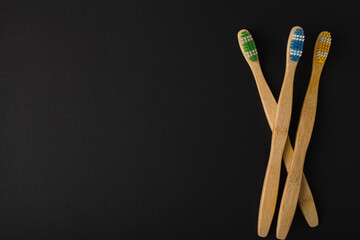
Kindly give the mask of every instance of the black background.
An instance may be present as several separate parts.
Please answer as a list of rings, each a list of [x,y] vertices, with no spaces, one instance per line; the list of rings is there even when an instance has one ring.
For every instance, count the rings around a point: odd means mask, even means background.
[[[299,62],[295,78],[293,111],[290,134],[293,141],[305,91],[310,77],[314,41],[322,30],[332,31],[333,41],[320,84],[317,118],[305,165],[305,171],[317,205],[321,225],[313,229],[308,227],[300,211],[296,213],[288,239],[319,239],[356,237],[359,221],[359,106],[359,30],[356,19],[360,9],[342,0],[334,3],[291,1],[177,1],[135,0],[128,1],[24,0],[0,1],[0,239],[9,239],[215,239],[258,239],[256,229],[259,199],[270,147],[271,135],[252,75],[239,49],[236,34],[242,28],[249,29],[256,42],[264,73],[276,99],[280,91],[285,67],[285,47],[290,29],[296,25],[302,26],[306,36],[303,56]],[[275,239],[274,223],[267,239]],[[285,177],[284,171],[280,185],[282,190]]]

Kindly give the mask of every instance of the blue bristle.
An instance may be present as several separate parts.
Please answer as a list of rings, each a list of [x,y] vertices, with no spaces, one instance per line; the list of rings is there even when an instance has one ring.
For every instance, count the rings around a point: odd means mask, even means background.
[[[302,50],[303,50],[304,41],[303,37],[302,40],[300,37],[300,40],[294,40],[292,39],[290,43],[290,49],[293,51],[290,51],[290,59],[293,61],[297,62],[300,58]],[[304,33],[302,29],[297,29],[294,31],[294,35],[304,36]],[[294,51],[296,52],[294,56]]]

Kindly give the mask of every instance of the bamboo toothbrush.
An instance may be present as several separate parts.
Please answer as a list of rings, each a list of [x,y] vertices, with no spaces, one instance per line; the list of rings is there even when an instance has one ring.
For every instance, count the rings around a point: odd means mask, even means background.
[[[273,129],[273,124],[275,120],[275,115],[276,111],[277,103],[266,81],[262,72],[259,60],[258,54],[255,43],[249,31],[245,29],[238,31],[238,39],[240,48],[248,64],[252,71],[258,90],[264,110],[266,116],[271,130]],[[303,214],[308,224],[312,227],[318,226],[318,217],[313,197],[310,188],[306,179],[304,174],[303,175],[299,197],[298,203]],[[287,137],[285,148],[283,156],[284,161],[287,171],[291,170],[290,169],[291,163],[293,155],[293,149],[289,137]]]
[[[281,239],[285,239],[289,231],[296,208],[296,204],[299,194],[304,163],[306,153],[311,137],[315,119],[317,104],[318,90],[320,77],[330,48],[331,40],[331,34],[325,31],[320,33],[316,42],[314,51],[312,72],[311,77],[305,97],[302,108],[297,131],[295,146],[292,164],[286,180],[285,186],[280,206],[277,228],[277,238]]]
[[[304,34],[302,28],[298,27],[293,27],[290,33],[287,46],[286,63],[286,67],[285,74],[276,110],[272,136],[270,155],[265,175],[260,202],[258,221],[258,235],[264,237],[267,235],[272,221],[275,210],[279,184],[281,167],[281,161],[286,142],[288,135],[288,131],[290,123],[292,106],[293,84],[294,76],[298,61],[301,55],[304,41]]]

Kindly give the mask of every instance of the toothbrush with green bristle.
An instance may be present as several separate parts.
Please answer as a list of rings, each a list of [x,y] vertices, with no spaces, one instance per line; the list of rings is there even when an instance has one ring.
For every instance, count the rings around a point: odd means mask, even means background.
[[[316,42],[314,50],[312,72],[311,77],[303,104],[296,134],[295,146],[292,163],[291,167],[286,180],[280,207],[277,228],[277,238],[281,239],[285,239],[289,231],[296,209],[296,204],[301,188],[301,181],[302,177],[301,173],[303,169],[306,153],[311,137],[315,119],[317,105],[318,91],[320,78],[331,44],[331,34],[325,31],[320,33]]]
[[[277,108],[277,103],[263,75],[260,64],[257,50],[256,49],[255,43],[249,31],[245,29],[238,31],[238,38],[240,47],[245,59],[250,67],[252,71],[260,96],[264,110],[266,116],[270,127],[272,130],[274,124],[276,108]],[[302,185],[300,193],[298,202],[301,209],[306,220],[311,227],[314,227],[318,225],[318,217],[313,197],[305,177],[304,175],[301,185]],[[290,169],[291,161],[293,154],[293,149],[290,142],[289,138],[287,138],[284,152],[283,157],[286,168],[288,171]]]

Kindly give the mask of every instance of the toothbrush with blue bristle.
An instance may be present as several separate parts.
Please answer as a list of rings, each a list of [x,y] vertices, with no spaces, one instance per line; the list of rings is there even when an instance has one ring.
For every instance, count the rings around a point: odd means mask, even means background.
[[[304,30],[300,27],[296,26],[291,30],[288,41],[286,59],[286,67],[285,74],[275,114],[275,119],[273,129],[270,154],[264,180],[260,202],[258,221],[258,235],[264,237],[268,234],[275,211],[278,192],[281,168],[281,161],[288,136],[288,131],[290,123],[292,109],[293,87],[293,82],[297,65],[302,53],[304,41]]]

